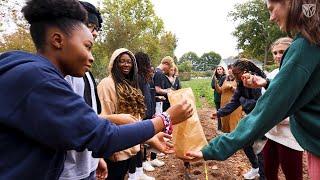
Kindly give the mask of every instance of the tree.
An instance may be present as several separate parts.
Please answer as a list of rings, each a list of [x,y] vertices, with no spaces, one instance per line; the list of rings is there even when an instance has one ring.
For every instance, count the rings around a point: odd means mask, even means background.
[[[241,4],[236,4],[234,10],[229,13],[229,17],[230,17],[239,24],[233,34],[237,39],[237,48],[243,50],[242,54],[248,58],[252,58],[260,60],[264,59],[265,65],[268,59],[269,48],[272,42],[278,38],[287,35],[280,31],[278,27],[269,21],[269,14],[264,0],[250,0],[246,2]]]
[[[150,0],[123,0],[119,1],[109,0],[104,0],[102,12],[104,21],[101,34],[99,38],[100,43],[104,44],[105,50],[110,53],[119,48],[124,47],[134,52],[143,51],[150,56],[153,65],[157,65],[163,57],[169,55],[173,57],[177,42],[175,35],[170,32],[165,32],[163,22],[155,13],[152,4]]]
[[[193,64],[198,64],[199,62],[199,58],[196,53],[195,53],[191,51],[190,51],[186,53],[185,53],[181,56],[179,60],[179,64],[182,63],[187,62],[185,61],[190,61],[192,65]]]
[[[3,40],[3,42],[0,41],[0,52],[8,51],[13,50],[21,50],[29,52],[36,52],[34,44],[28,31],[21,27],[20,27],[13,33],[4,35]]]
[[[198,70],[203,70],[201,71],[209,70],[211,66],[216,66],[220,63],[221,59],[221,55],[219,55],[219,54],[212,51],[211,51],[207,53],[205,53],[200,57],[199,64],[203,65],[204,66],[199,66]]]
[[[16,0],[7,1],[9,0],[4,0],[0,2],[0,16],[3,20],[0,25],[1,25],[0,32],[1,36],[0,41],[0,52],[8,51],[13,50],[22,50],[30,52],[35,52],[35,48],[28,29],[29,29],[28,23],[26,22],[22,16],[22,13],[20,13],[22,7],[20,2]],[[10,27],[9,30],[5,30],[2,28],[7,28],[5,27]]]

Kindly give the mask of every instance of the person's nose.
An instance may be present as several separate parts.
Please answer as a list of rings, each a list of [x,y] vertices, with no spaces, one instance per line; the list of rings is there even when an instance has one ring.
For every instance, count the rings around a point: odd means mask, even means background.
[[[276,21],[275,20],[274,12],[273,14],[271,11],[269,20],[272,22]]]
[[[92,64],[94,62],[94,58],[91,52],[89,52],[89,62]]]
[[[98,33],[96,29],[95,29],[92,31],[92,35],[95,40],[98,35]]]

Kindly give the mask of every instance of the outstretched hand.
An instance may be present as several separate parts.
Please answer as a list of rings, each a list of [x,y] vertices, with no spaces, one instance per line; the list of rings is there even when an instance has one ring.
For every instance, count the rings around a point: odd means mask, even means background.
[[[173,144],[169,142],[172,138],[172,136],[163,132],[160,132],[153,137],[147,141],[148,144],[157,150],[163,153],[168,154],[174,153]]]
[[[188,160],[184,160],[187,161],[193,161],[191,162],[196,161],[203,160],[203,153],[200,151],[189,151],[186,153],[186,157],[190,159]]]

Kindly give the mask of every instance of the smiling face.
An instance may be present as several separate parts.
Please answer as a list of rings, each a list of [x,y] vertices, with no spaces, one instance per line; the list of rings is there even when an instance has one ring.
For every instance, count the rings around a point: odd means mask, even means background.
[[[82,77],[91,67],[94,60],[91,51],[93,44],[93,37],[91,33],[85,25],[81,23],[81,25],[73,30],[70,35],[63,34],[55,33],[55,30],[51,31],[53,33],[48,36],[52,36],[54,40],[57,39],[57,41],[60,44],[57,53],[56,51],[57,56],[57,60],[56,62],[58,67],[64,75],[69,75],[77,77]]]
[[[281,31],[286,31],[287,22],[287,18],[289,13],[289,1],[287,0],[279,1],[275,2],[275,1],[268,0],[267,5],[268,11],[269,9],[270,16],[270,20],[278,25]]]
[[[126,75],[130,75],[129,74],[131,71],[133,66],[133,62],[130,56],[126,53],[125,53],[121,55],[118,62],[118,66],[122,74]]]

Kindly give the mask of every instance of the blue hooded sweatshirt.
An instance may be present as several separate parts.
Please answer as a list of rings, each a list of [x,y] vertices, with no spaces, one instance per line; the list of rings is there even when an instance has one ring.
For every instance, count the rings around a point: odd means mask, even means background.
[[[0,59],[0,153],[0,179],[58,179],[62,171],[66,153],[67,150],[73,150],[82,151],[87,148],[88,150],[93,151],[93,156],[98,157],[109,156],[113,153],[133,146],[142,142],[150,138],[154,135],[154,128],[151,121],[144,121],[129,125],[117,126],[104,119],[99,118],[93,110],[84,102],[83,98],[74,93],[69,84],[65,81],[63,76],[59,70],[47,59],[41,56],[19,51],[14,51],[1,54]]]

